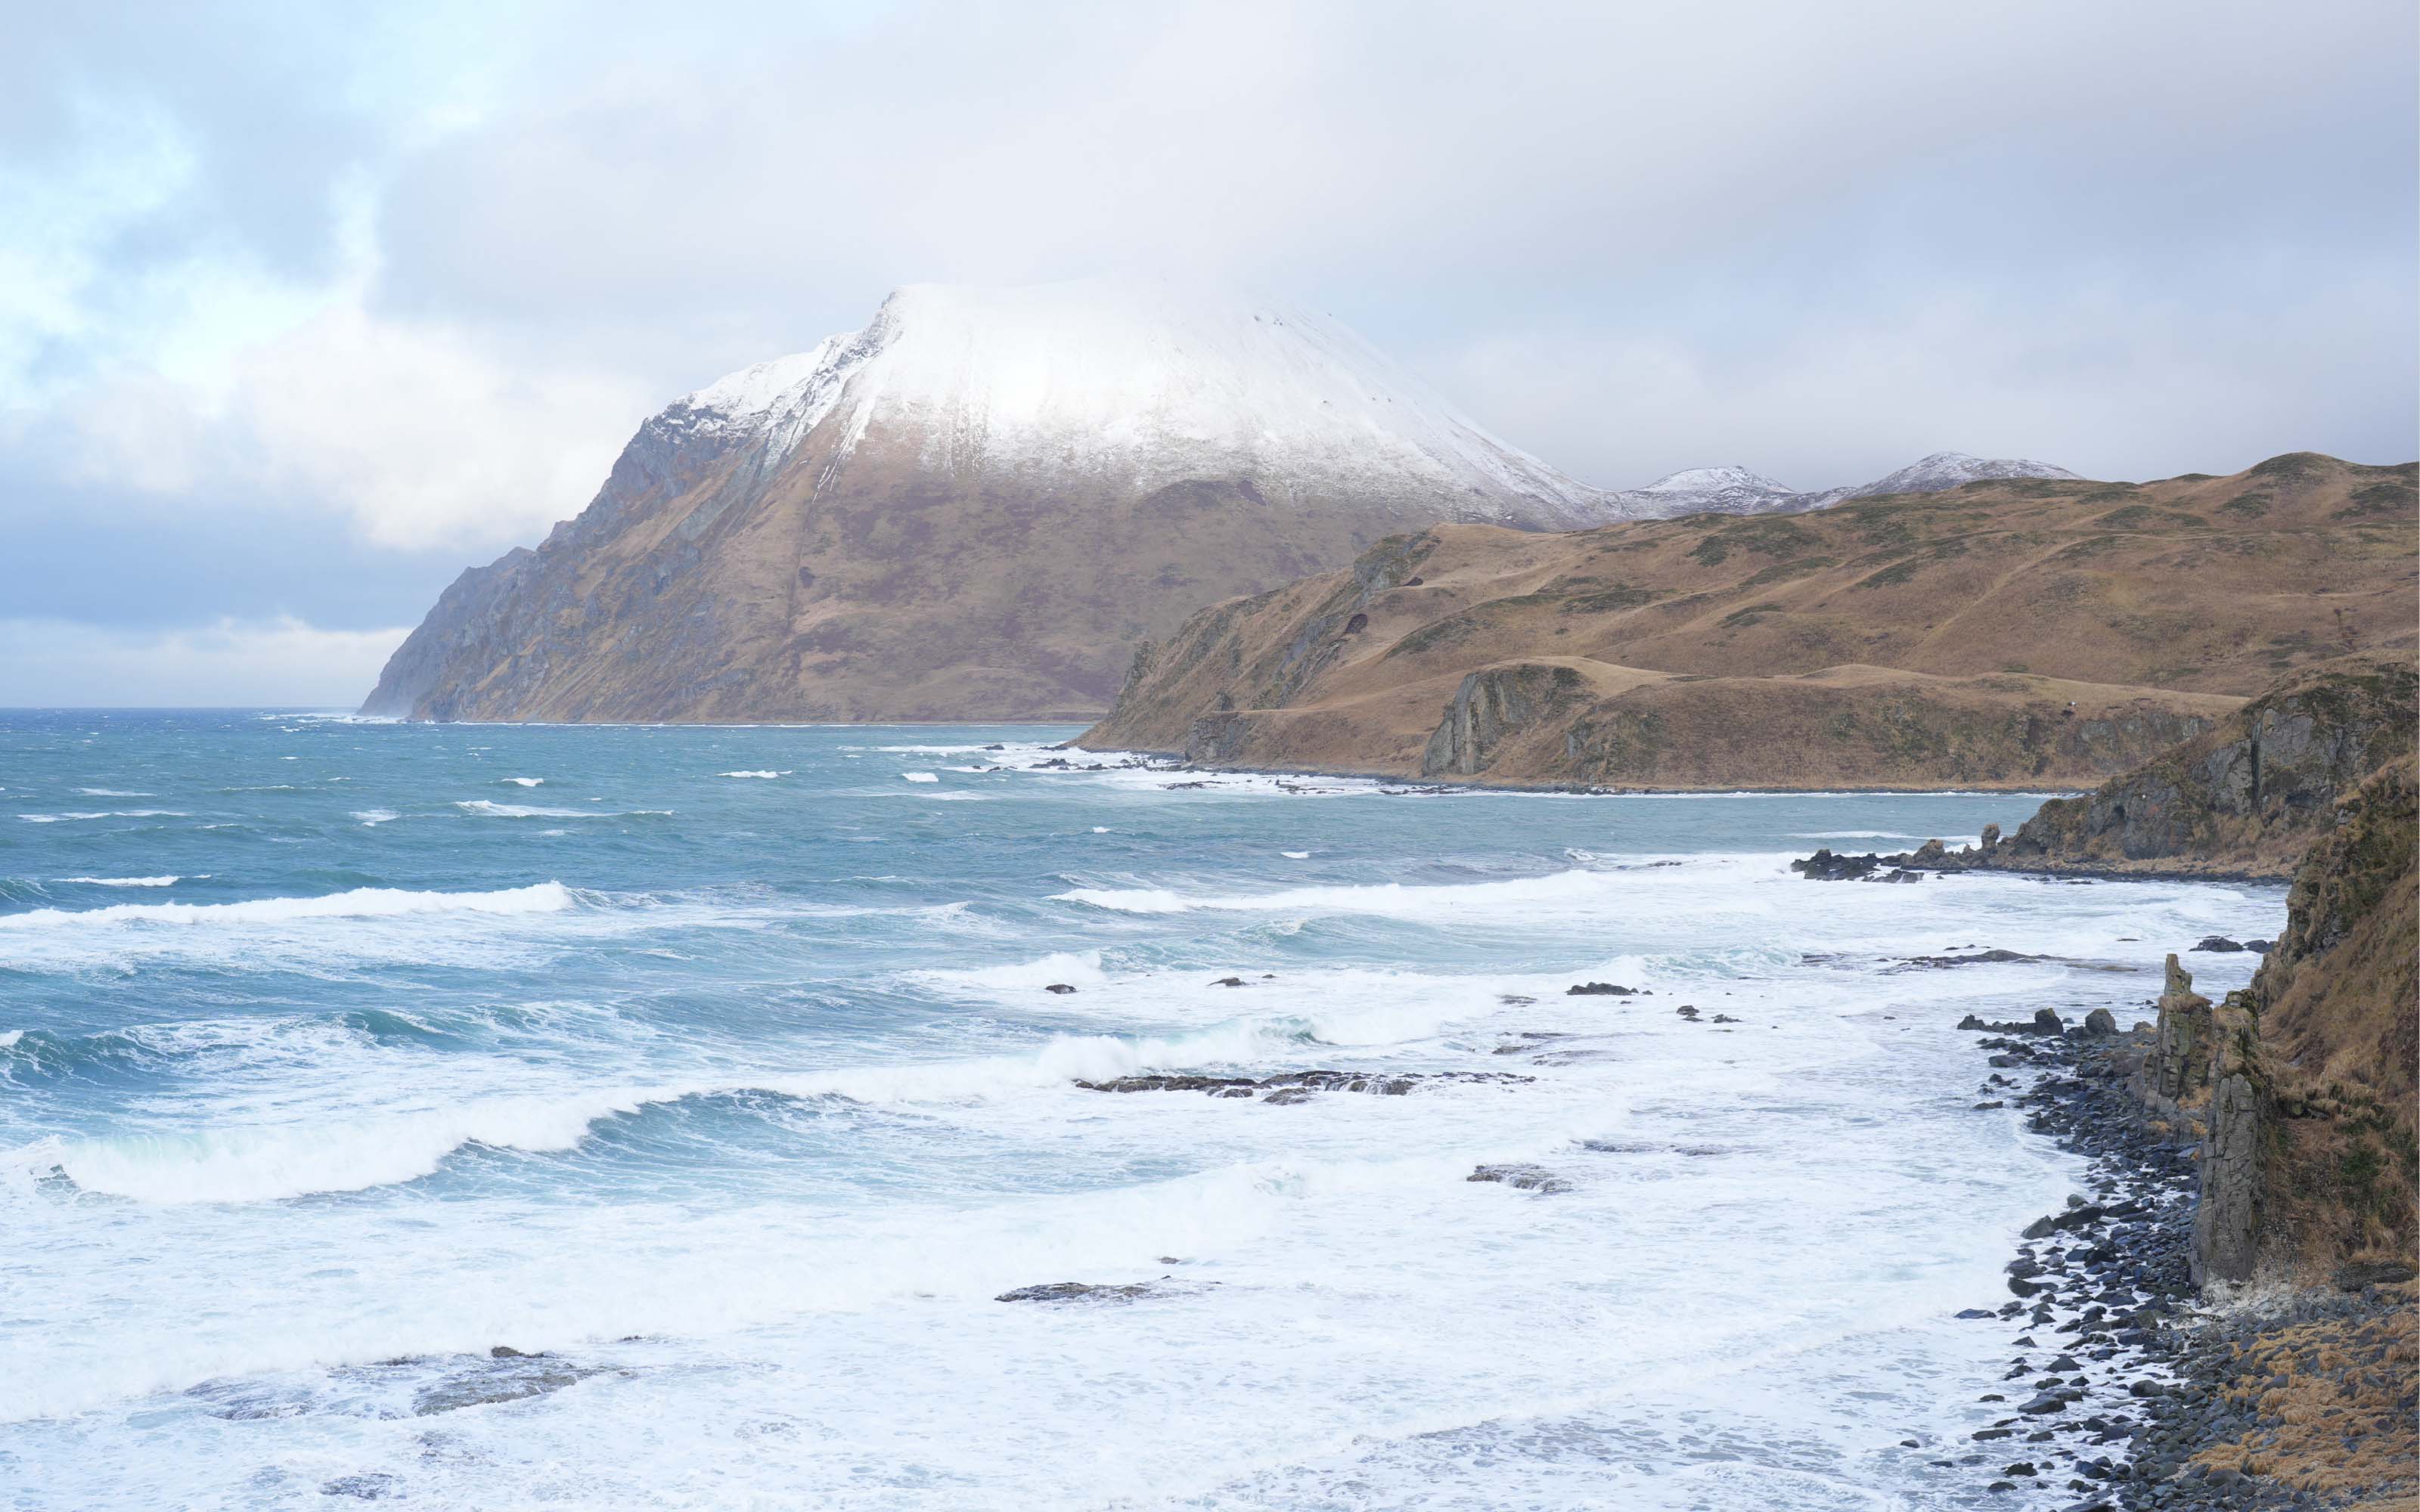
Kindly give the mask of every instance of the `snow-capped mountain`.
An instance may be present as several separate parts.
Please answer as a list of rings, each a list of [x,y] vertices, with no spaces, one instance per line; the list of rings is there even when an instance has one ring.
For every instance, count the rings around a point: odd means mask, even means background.
[[[1728,466],[1677,471],[1639,488],[1618,492],[1613,498],[1630,510],[1645,516],[1665,517],[1711,512],[1751,514],[1780,512],[1807,506],[1793,502],[1803,497],[1798,491],[1742,466]]]
[[[1173,629],[1194,609],[1345,563],[1380,537],[1455,519],[1544,531],[1595,525],[1641,512],[1494,437],[1335,320],[1288,304],[1147,281],[1092,280],[1008,290],[914,285],[893,291],[865,328],[730,375],[676,401],[640,427],[590,507],[540,544],[463,575],[391,660],[365,709],[423,717],[545,719],[1038,717],[1105,709],[1140,642]]]
[[[705,433],[762,432],[774,466],[835,413],[835,451],[845,457],[872,433],[911,434],[923,439],[919,460],[939,471],[1078,476],[1147,492],[1186,478],[1242,476],[1303,502],[1341,493],[1399,496],[1409,513],[1436,514],[1430,501],[1450,500],[1449,517],[1568,529],[1621,516],[1605,492],[1581,484],[1489,433],[1340,323],[1296,306],[1148,281],[1093,279],[1011,289],[914,285],[893,291],[866,329],[728,377],[675,403],[662,420]]]
[[[2024,459],[1984,459],[1957,452],[1933,453],[1880,479],[1858,486],[1831,489],[1806,497],[1812,501],[1803,507],[1819,508],[1851,499],[1900,494],[1919,494],[1947,491],[1973,482],[1996,479],[2033,478],[2077,480],[2080,474],[2045,463]]]
[[[1742,514],[1794,513],[1827,507],[1847,500],[1887,495],[1942,492],[1981,480],[2020,478],[2077,479],[2076,473],[2049,464],[2023,459],[1986,459],[1953,452],[1936,453],[1866,485],[1801,492],[1741,466],[1708,468],[1678,471],[1639,488],[1617,491],[1608,497],[1626,515],[1661,517],[1713,512]]]

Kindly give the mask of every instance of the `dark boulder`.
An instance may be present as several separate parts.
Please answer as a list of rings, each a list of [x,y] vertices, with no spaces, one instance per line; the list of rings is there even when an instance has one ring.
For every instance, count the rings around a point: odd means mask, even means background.
[[[1880,856],[1870,853],[1861,856],[1838,856],[1826,848],[1821,848],[1810,856],[1790,863],[1792,869],[1810,880],[1854,880],[1865,878],[1876,871],[1882,864]]]

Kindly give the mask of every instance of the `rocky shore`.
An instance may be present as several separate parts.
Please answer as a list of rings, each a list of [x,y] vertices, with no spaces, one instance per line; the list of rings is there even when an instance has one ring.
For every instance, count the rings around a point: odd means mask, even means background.
[[[1990,1475],[1986,1487],[2018,1505],[2086,1509],[2409,1508],[2420,1495],[2420,1449],[2413,1393],[2420,1341],[2411,1268],[2389,1265],[2341,1270],[2331,1288],[2203,1294],[2195,1272],[2195,1221],[2203,1149],[2191,1124],[2165,1120],[2141,1092],[2147,1064],[2156,1077],[2161,1037],[2151,1026],[2068,1028],[2048,1012],[2029,1025],[1978,1025],[1992,1067],[1981,1091],[2029,1110],[2028,1127],[2090,1161],[2085,1191],[2029,1227],[2008,1273],[2012,1300],[1967,1315],[2011,1331],[2009,1386],[1982,1396],[2009,1406],[1962,1458]]]

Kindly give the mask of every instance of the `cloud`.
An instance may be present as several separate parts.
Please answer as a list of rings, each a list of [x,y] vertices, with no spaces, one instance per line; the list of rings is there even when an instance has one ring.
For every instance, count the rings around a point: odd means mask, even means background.
[[[2415,216],[2420,28],[2402,0],[2314,0],[2288,24],[2250,0],[1942,8],[1911,0],[1720,0],[1694,7],[1187,3],[741,5],[701,18],[638,4],[431,5],[334,18],[294,6],[54,8],[0,53],[0,530],[54,543],[18,571],[89,560],[74,585],[0,583],[89,625],[161,621],[157,572],[104,570],[154,556],[172,515],[188,574],[177,612],[214,592],[234,618],[362,629],[391,618],[393,594],[537,535],[585,503],[637,420],[688,388],[860,324],[899,282],[1016,282],[1142,266],[1250,284],[1337,314],[1514,442],[1596,484],[1631,486],[1675,468],[1737,460],[1805,486],[1866,479],[1933,448],[2022,453],[2091,472],[2138,476],[2225,468],[2304,446],[2385,462],[2420,454]],[[309,595],[280,593],[244,546],[342,535]]]
[[[225,619],[189,627],[141,631],[60,620],[0,619],[0,643],[9,654],[0,660],[0,707],[191,706],[354,707],[372,685],[387,658],[409,632],[408,626],[365,631],[327,630],[289,618],[251,622]]]

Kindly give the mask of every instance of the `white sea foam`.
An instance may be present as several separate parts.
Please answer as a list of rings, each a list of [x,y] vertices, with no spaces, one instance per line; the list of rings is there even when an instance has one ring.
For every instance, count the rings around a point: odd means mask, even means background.
[[[395,820],[400,816],[396,810],[381,809],[373,809],[353,811],[350,816],[366,827],[374,827],[380,824]]]
[[[147,791],[123,790],[97,787],[80,787],[75,790],[81,795],[107,797],[147,797],[154,795]]]
[[[630,810],[576,810],[537,806],[498,803],[489,800],[458,800],[454,806],[470,813],[491,817],[520,818],[606,818],[670,815],[674,810],[650,809]]]
[[[165,875],[113,878],[91,876],[62,877],[55,880],[61,883],[120,887],[157,887],[172,886],[183,879],[175,873]]]
[[[718,773],[717,776],[729,779],[769,779],[791,775],[789,771],[765,770],[736,770]]]
[[[500,782],[512,784],[526,788],[532,788],[543,784],[545,779],[541,778],[517,777],[508,777],[499,779]]]
[[[1251,894],[1187,894],[1165,888],[1077,888],[1053,895],[1054,901],[1078,903],[1119,913],[1171,914],[1197,910],[1256,911],[1318,910],[1421,918],[1449,918],[1473,907],[1527,908],[1544,904],[1566,907],[1601,903],[1639,886],[1636,872],[1571,870],[1540,876],[1485,883],[1419,886],[1392,883],[1360,886],[1325,886]]]
[[[1280,853],[1284,858],[1298,860],[1310,858],[1311,853],[1308,851],[1283,851]]]
[[[929,772],[907,772],[900,774],[905,780],[916,783],[932,783],[939,780],[937,774]]]
[[[922,974],[942,983],[964,983],[979,987],[1014,990],[1043,987],[1054,983],[1097,985],[1109,980],[1102,966],[1101,949],[1054,952],[1032,961],[966,969],[938,969]]]
[[[550,881],[522,887],[477,892],[451,892],[367,887],[315,897],[279,897],[222,903],[127,903],[85,910],[39,909],[0,916],[0,939],[47,933],[133,925],[203,927],[226,924],[280,924],[317,919],[374,918],[426,915],[513,916],[559,912],[576,905],[572,892],[560,882]]]

